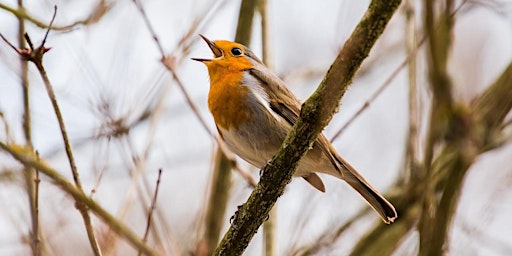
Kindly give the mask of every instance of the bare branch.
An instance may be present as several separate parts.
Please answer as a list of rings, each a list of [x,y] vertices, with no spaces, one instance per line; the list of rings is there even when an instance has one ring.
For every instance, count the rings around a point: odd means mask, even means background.
[[[22,53],[18,48],[14,46],[11,42],[4,37],[3,34],[0,33],[0,36],[4,41],[5,42],[15,51],[19,54],[21,55]]]
[[[234,163],[235,161],[234,157],[230,153],[223,141],[210,129],[205,120],[202,116],[196,103],[192,99],[175,70],[177,63],[177,59],[174,57],[165,55],[163,48],[152,26],[152,25],[147,17],[142,4],[135,2],[138,6],[139,11],[143,10],[139,13],[143,16],[147,26],[161,54],[161,61],[164,66],[171,74],[174,80],[177,84],[180,90],[185,97],[187,103],[192,110],[199,121],[201,125],[210,136],[217,142],[219,146],[226,155],[226,156],[231,157],[230,161]],[[249,184],[254,184],[253,179],[246,174],[246,172],[239,168],[238,169],[235,164],[235,170],[241,173],[242,177],[246,178]],[[185,50],[188,47],[184,47]]]
[[[39,159],[34,153],[32,149],[14,144],[7,144],[1,141],[0,142],[0,148],[8,153],[22,164],[35,168],[48,177],[59,187],[64,191],[73,197],[75,201],[83,203],[87,208],[93,212],[108,226],[118,234],[123,237],[134,247],[140,250],[147,255],[156,255],[152,249],[140,240],[136,234],[121,223],[114,217],[70,182],[56,170],[50,167],[43,161]]]
[[[25,184],[25,188],[29,205],[31,220],[31,247],[33,256],[38,256],[43,254],[43,244],[40,238],[41,229],[39,223],[39,172],[33,168],[25,168],[23,173]],[[21,74],[21,80],[23,103],[23,119],[22,123],[25,142],[28,147],[33,148],[32,143],[31,117],[29,85],[28,70],[28,62],[20,58]],[[19,49],[26,49],[26,42],[24,38],[25,32],[25,20],[18,17],[18,45]],[[18,8],[23,9],[23,0],[18,0]],[[14,50],[18,53],[17,49]]]
[[[8,6],[0,2],[0,9],[3,9],[15,15],[18,19],[22,19],[27,21],[42,29],[50,29],[56,31],[69,31],[80,25],[88,25],[96,23],[112,8],[112,4],[107,2],[106,0],[100,0],[88,17],[83,20],[77,21],[69,25],[61,26],[55,26],[52,24],[47,25],[46,23],[35,18],[30,14],[23,8],[16,9]]]
[[[206,214],[204,222],[205,229],[203,237],[196,251],[196,255],[211,255],[219,240],[221,230],[225,221],[225,210],[228,203],[229,195],[229,191],[231,187],[231,176],[233,164],[220,148],[218,146],[213,163],[213,170],[211,182],[211,187],[209,191],[208,201],[206,207]]]
[[[257,5],[261,19],[261,26],[262,48],[262,60],[265,65],[269,70],[273,70],[272,51],[271,43],[270,26],[270,18],[268,14],[268,0],[259,0]],[[277,214],[278,210],[276,206],[271,209],[268,218],[263,224],[263,225],[264,256],[273,256],[277,255],[277,240],[276,236],[277,228]]]
[[[51,83],[48,77],[45,69],[43,65],[43,56],[50,49],[45,47],[45,43],[50,29],[49,27],[39,47],[35,48],[28,34],[25,33],[25,38],[30,48],[26,50],[16,50],[20,56],[26,60],[34,63],[40,74],[46,87],[47,92],[53,107],[56,115],[63,140],[66,153],[73,177],[78,190],[79,190],[83,193],[78,171],[74,159],[69,139],[60,109]],[[91,247],[95,255],[101,255],[101,251],[94,234],[94,229],[86,206],[81,202],[77,201],[76,205],[83,218],[90,244]],[[55,19],[57,11],[57,6],[54,6],[54,13],[50,22],[50,28],[53,23]]]
[[[147,223],[145,233],[143,237],[142,242],[146,243],[147,241],[148,236],[150,228],[151,221],[153,212],[156,207],[156,203],[159,189],[162,171],[162,169],[159,169],[158,176],[155,189],[153,200],[152,200],[150,208],[148,212]],[[140,248],[138,254],[139,256],[142,255],[142,251]]]
[[[250,45],[250,41],[252,33],[252,26],[254,14],[257,6],[258,0],[242,0],[241,3],[236,34],[235,41],[245,45]]]

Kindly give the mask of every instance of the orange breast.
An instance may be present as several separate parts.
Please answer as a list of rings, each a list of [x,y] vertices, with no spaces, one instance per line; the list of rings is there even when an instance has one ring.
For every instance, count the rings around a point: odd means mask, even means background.
[[[249,89],[245,86],[240,84],[243,78],[243,71],[235,71],[231,70],[231,72],[226,72],[211,74],[210,72],[210,89],[208,97],[208,105],[211,112],[217,125],[225,129],[236,129],[242,123],[246,122],[250,116],[249,110],[247,106]]]

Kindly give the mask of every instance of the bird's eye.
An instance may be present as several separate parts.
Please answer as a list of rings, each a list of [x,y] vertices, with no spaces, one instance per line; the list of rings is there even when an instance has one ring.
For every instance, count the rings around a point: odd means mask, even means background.
[[[231,52],[234,56],[237,56],[242,55],[243,52],[242,51],[240,48],[233,48],[232,47]]]

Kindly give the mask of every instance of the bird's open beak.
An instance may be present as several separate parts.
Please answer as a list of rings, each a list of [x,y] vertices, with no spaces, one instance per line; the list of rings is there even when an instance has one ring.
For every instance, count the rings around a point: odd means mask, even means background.
[[[217,58],[223,56],[223,53],[221,49],[212,41],[211,41],[204,36],[200,34],[201,38],[206,42],[213,53],[215,58]],[[199,62],[211,61],[211,59],[196,58],[192,58],[192,60],[201,61]]]

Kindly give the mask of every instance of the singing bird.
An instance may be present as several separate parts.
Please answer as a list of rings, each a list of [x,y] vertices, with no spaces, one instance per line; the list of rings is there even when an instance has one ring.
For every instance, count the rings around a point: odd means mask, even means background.
[[[214,119],[218,132],[229,148],[233,152],[257,168],[263,167],[273,156],[277,151],[299,116],[301,105],[300,101],[288,90],[283,81],[267,68],[257,56],[248,48],[238,43],[222,40],[211,41],[202,35],[200,35],[214,54],[213,59],[195,58],[191,59],[204,63],[207,67],[210,79],[210,87],[208,97],[208,107]],[[315,172],[324,173],[345,181],[362,196],[379,215],[384,222],[389,224],[397,218],[397,214],[393,205],[382,196],[346,161],[339,155],[323,134],[320,134],[310,149],[300,162],[294,176],[304,178],[307,182],[320,191],[325,192],[325,187],[321,179]]]

